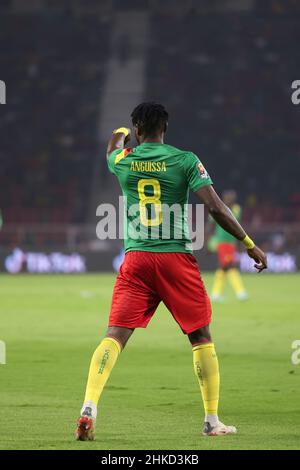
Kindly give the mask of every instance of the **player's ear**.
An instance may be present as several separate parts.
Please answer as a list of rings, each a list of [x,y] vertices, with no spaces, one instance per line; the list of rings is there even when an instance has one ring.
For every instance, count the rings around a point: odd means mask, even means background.
[[[138,143],[138,144],[140,143],[140,139],[139,130],[137,126],[134,126],[134,131],[136,140]]]
[[[142,134],[141,129],[137,128],[139,127],[135,125],[134,127],[136,135],[139,136],[143,135]]]
[[[164,128],[163,132],[166,133],[168,128],[168,122],[166,122],[164,126]]]

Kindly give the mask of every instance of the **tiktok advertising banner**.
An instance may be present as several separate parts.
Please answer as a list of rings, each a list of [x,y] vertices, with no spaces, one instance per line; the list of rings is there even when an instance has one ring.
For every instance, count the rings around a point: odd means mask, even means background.
[[[91,251],[78,252],[62,251],[47,251],[43,252],[29,251],[20,247],[16,247],[10,250],[4,250],[0,251],[0,271],[16,275],[20,273],[43,274],[81,274],[89,272],[118,272],[124,258],[124,252],[122,248],[97,252]],[[275,273],[290,273],[297,272],[300,268],[300,253],[294,252],[274,253],[269,251],[268,256],[268,272]],[[201,271],[214,271],[217,267],[217,260],[215,255],[204,250],[200,250],[194,253],[200,265]],[[244,251],[238,255],[238,266],[242,272],[256,272],[253,268],[253,263]]]

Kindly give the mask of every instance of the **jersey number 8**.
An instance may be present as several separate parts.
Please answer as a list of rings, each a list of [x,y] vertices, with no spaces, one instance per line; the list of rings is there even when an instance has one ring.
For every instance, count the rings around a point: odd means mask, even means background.
[[[140,202],[139,204],[140,208],[140,218],[142,225],[147,226],[159,226],[162,222],[162,208],[160,199],[161,195],[161,189],[159,181],[155,179],[140,179],[138,183],[138,191]],[[148,218],[147,204],[150,205],[154,205],[155,213],[155,218]],[[145,186],[149,186],[153,188],[153,195],[149,196],[145,194]]]

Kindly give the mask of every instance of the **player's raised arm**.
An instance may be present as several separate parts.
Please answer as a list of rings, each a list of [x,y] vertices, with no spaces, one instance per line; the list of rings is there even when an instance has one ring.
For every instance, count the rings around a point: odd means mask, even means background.
[[[264,252],[258,247],[255,244],[246,233],[242,226],[239,223],[231,211],[220,198],[211,185],[207,185],[197,190],[196,193],[208,209],[210,214],[219,225],[225,230],[243,243],[247,250],[249,257],[255,260],[255,268],[260,272],[267,268],[267,258]]]
[[[110,139],[108,143],[107,150],[107,157],[115,150],[119,149],[123,149],[126,144],[130,141],[131,132],[129,128],[123,127],[121,127],[114,130]]]

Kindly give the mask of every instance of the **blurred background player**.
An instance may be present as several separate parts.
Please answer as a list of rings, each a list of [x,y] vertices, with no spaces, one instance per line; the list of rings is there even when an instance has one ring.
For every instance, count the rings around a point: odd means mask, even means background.
[[[218,261],[218,268],[216,271],[213,284],[211,299],[216,302],[224,300],[222,295],[226,278],[227,276],[238,300],[244,300],[248,299],[248,294],[245,289],[240,272],[237,266],[237,240],[232,235],[227,232],[210,217],[209,220],[215,227],[215,231],[209,242],[209,248],[213,251],[217,251]],[[237,204],[237,193],[233,190],[226,190],[223,194],[223,201],[231,210],[236,219],[240,221],[241,217],[241,208],[239,204]]]

